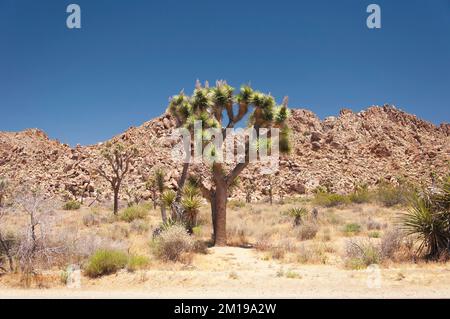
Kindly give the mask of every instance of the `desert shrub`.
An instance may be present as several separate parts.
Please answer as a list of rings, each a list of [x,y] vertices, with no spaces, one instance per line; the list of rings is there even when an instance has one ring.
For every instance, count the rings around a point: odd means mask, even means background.
[[[194,243],[193,247],[193,251],[196,253],[203,254],[208,254],[208,246],[206,242],[202,240],[196,240]]]
[[[241,247],[246,246],[250,243],[249,242],[247,235],[247,229],[243,223],[239,223],[235,224],[230,224],[227,230],[228,245],[232,246]]]
[[[315,193],[313,202],[317,205],[325,207],[333,207],[348,204],[350,201],[348,197],[348,196],[343,195],[334,193],[323,192],[319,191],[319,192]]]
[[[130,227],[131,231],[141,234],[148,232],[149,228],[149,227],[148,223],[142,220],[138,219],[135,220],[134,220],[130,223]]]
[[[246,202],[235,200],[230,200],[227,205],[231,209],[235,210],[240,208],[244,208],[246,204],[244,203]]]
[[[139,270],[145,269],[150,263],[150,259],[148,257],[140,255],[131,255],[128,259],[128,261],[126,267],[129,272],[133,272]]]
[[[307,216],[308,212],[306,208],[302,207],[294,207],[296,208],[292,208],[285,212],[284,211],[284,215],[286,215],[292,218],[293,218],[293,222],[295,226],[297,226],[301,225],[304,217]]]
[[[76,210],[80,209],[81,205],[81,203],[75,200],[69,200],[63,205],[63,209],[66,210]]]
[[[419,254],[425,251],[428,258],[437,259],[441,254],[450,252],[450,178],[447,179],[440,188],[431,192],[424,192],[413,197],[411,201],[408,213],[402,215],[401,219],[403,227],[407,234],[417,236],[420,241],[418,252]]]
[[[365,185],[363,186],[359,186],[355,188],[355,191],[348,196],[349,200],[353,203],[359,204],[371,202],[371,194],[368,189],[369,188]]]
[[[147,217],[148,213],[148,211],[143,206],[139,205],[135,205],[128,207],[121,211],[119,215],[121,220],[127,222],[131,222],[137,219],[143,219]]]
[[[90,258],[87,265],[85,269],[85,274],[89,277],[93,278],[114,273],[123,268],[127,265],[128,259],[127,255],[121,251],[117,250],[110,250],[104,249],[96,251]]]
[[[86,213],[88,214],[83,215],[82,221],[84,225],[88,227],[91,226],[99,224],[99,219],[95,214],[91,213]]]
[[[364,268],[372,264],[379,264],[381,260],[381,255],[379,247],[368,240],[360,240],[356,241],[354,240],[350,240],[346,242],[345,259],[345,267],[352,269],[359,269]]]
[[[381,255],[383,259],[394,259],[396,255],[397,255],[401,248],[403,239],[404,239],[404,235],[398,228],[394,228],[386,231],[381,240]]]
[[[322,241],[330,241],[331,239],[331,232],[329,228],[325,228],[327,229],[324,229],[322,237]]]
[[[375,197],[378,202],[384,206],[391,207],[397,205],[407,205],[409,202],[413,193],[412,187],[406,184],[404,184],[397,186],[388,183],[382,182],[378,187],[375,193]]]
[[[184,226],[176,224],[162,231],[156,239],[155,245],[157,257],[163,260],[168,261],[181,261],[184,254],[192,251],[194,244],[193,240],[186,230]]]
[[[123,238],[128,238],[130,234],[130,230],[128,226],[128,225],[115,224],[110,228],[109,237],[112,239],[118,241],[125,239]]]
[[[326,222],[332,225],[339,225],[343,223],[343,219],[339,216],[337,215],[333,212],[329,212],[326,216]]]
[[[368,233],[368,237],[371,238],[380,238],[380,236],[381,236],[379,231],[372,231]]]
[[[319,229],[318,225],[314,222],[308,221],[299,226],[296,233],[298,238],[301,240],[307,240],[315,238],[316,235]]]
[[[382,228],[382,224],[379,222],[369,217],[366,223],[367,229],[370,230],[381,230]]]
[[[313,264],[326,264],[327,260],[326,251],[326,245],[321,245],[315,244],[313,245],[301,245],[297,251],[297,260],[299,263],[306,264],[310,263]]]
[[[358,234],[361,230],[361,225],[357,223],[346,223],[343,228],[343,232],[347,235]]]

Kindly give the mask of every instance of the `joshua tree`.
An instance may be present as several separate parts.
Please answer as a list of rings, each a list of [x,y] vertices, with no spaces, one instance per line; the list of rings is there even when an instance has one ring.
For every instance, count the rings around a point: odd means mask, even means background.
[[[198,82],[192,96],[187,96],[183,92],[171,98],[167,111],[172,114],[177,122],[177,126],[186,128],[194,138],[200,136],[202,147],[209,144],[203,153],[209,156],[207,163],[210,167],[211,177],[211,187],[200,184],[202,194],[211,204],[214,241],[215,245],[222,246],[226,245],[226,210],[229,188],[240,174],[248,165],[250,161],[250,146],[260,149],[272,144],[273,137],[269,135],[260,137],[259,128],[278,128],[282,132],[279,136],[279,150],[286,153],[289,149],[287,119],[289,112],[287,106],[287,98],[285,98],[281,106],[276,106],[274,98],[270,95],[255,91],[249,86],[243,86],[238,94],[234,96],[234,89],[223,81],[218,81],[215,87],[203,86]],[[235,127],[248,114],[248,127],[255,129],[256,136],[246,136],[244,144],[245,148],[245,155],[235,162],[231,170],[221,160],[225,146],[223,142],[227,136],[227,130]],[[221,133],[223,141],[213,145],[203,139],[208,139],[209,129],[215,129],[215,136]],[[176,203],[180,197],[180,189],[184,184],[185,176],[189,167],[189,161],[185,161]],[[197,121],[201,121],[201,127],[199,133]],[[186,151],[186,156],[190,159],[190,155]]]
[[[159,202],[161,210],[161,215],[163,223],[166,223],[167,219],[166,208],[165,202],[161,199],[165,189],[165,183],[164,179],[165,173],[162,168],[157,168],[149,179],[146,184],[146,188],[151,192],[151,197],[153,204],[155,210],[158,202],[158,192],[159,194]]]
[[[119,143],[107,143],[103,149],[101,154],[106,160],[108,164],[107,169],[102,165],[98,167],[97,172],[110,183],[113,191],[114,197],[114,203],[113,210],[114,214],[118,214],[118,204],[119,194],[122,182],[125,176],[128,172],[132,161],[137,154],[137,149],[133,148],[127,148],[123,145]]]
[[[0,206],[1,208],[3,204],[3,200],[5,196],[7,191],[8,183],[6,179],[0,177]]]

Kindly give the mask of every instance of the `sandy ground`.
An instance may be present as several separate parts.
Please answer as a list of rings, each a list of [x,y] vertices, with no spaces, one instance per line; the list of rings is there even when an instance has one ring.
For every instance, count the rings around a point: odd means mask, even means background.
[[[71,289],[65,287],[46,289],[25,289],[7,288],[0,279],[0,298],[450,298],[450,264],[398,265],[366,270],[346,270],[336,265],[305,265],[283,264],[273,260],[263,260],[259,254],[251,249],[229,247],[221,248],[210,248],[210,254],[196,257],[195,266],[187,266],[181,269],[151,270],[132,273],[125,271],[95,280],[82,277],[81,288]]]

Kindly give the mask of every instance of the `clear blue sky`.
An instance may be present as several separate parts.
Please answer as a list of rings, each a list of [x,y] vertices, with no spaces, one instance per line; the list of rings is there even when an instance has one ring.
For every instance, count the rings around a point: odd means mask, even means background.
[[[270,92],[280,100],[285,95],[289,95],[291,107],[307,107],[322,117],[337,114],[340,108],[348,107],[358,111],[374,104],[390,103],[435,123],[448,122],[450,117],[450,0],[377,0],[241,1],[185,0],[181,1],[107,0],[0,0],[0,130],[16,131],[31,127],[43,128],[51,137],[72,145],[96,143],[161,114],[165,109],[169,96],[184,88],[190,92],[196,79],[207,80],[225,79],[235,87],[250,82],[256,88]],[[382,7],[382,30],[369,30],[366,26],[366,6],[376,2]],[[71,3],[78,3],[82,10],[82,30],[69,30],[66,26],[66,6]]]

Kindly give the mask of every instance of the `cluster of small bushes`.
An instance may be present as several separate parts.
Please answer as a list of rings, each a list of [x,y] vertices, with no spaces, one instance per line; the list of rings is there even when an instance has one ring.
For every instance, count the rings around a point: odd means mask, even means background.
[[[110,249],[102,249],[95,252],[89,259],[87,265],[84,270],[85,275],[89,277],[94,278],[115,273],[120,270],[125,268],[129,271],[135,271],[146,268],[150,262],[149,258],[145,256],[133,255],[129,256],[125,253],[123,251]]]
[[[413,245],[410,239],[398,227],[393,229],[389,230],[384,234],[379,242],[372,241],[371,239],[351,239],[346,242],[345,257],[345,267],[352,269],[361,269],[373,264],[378,264],[390,260],[395,261],[410,260],[414,259]]]
[[[128,222],[132,222],[139,219],[144,219],[147,217],[148,213],[148,207],[143,205],[133,205],[124,209],[120,212],[119,217],[122,221]]]
[[[393,185],[386,182],[381,182],[375,189],[371,190],[366,186],[357,186],[353,192],[347,195],[328,192],[327,190],[322,189],[318,189],[315,193],[313,202],[317,205],[325,207],[333,207],[340,206],[352,203],[358,204],[369,203],[378,203],[386,207],[391,207],[397,205],[406,205],[410,202],[411,198],[415,192],[415,188],[411,185],[405,182],[398,185]]]
[[[65,203],[64,202],[63,209],[66,210],[76,210],[80,209],[81,205],[82,204],[78,201],[74,200],[70,200]]]

